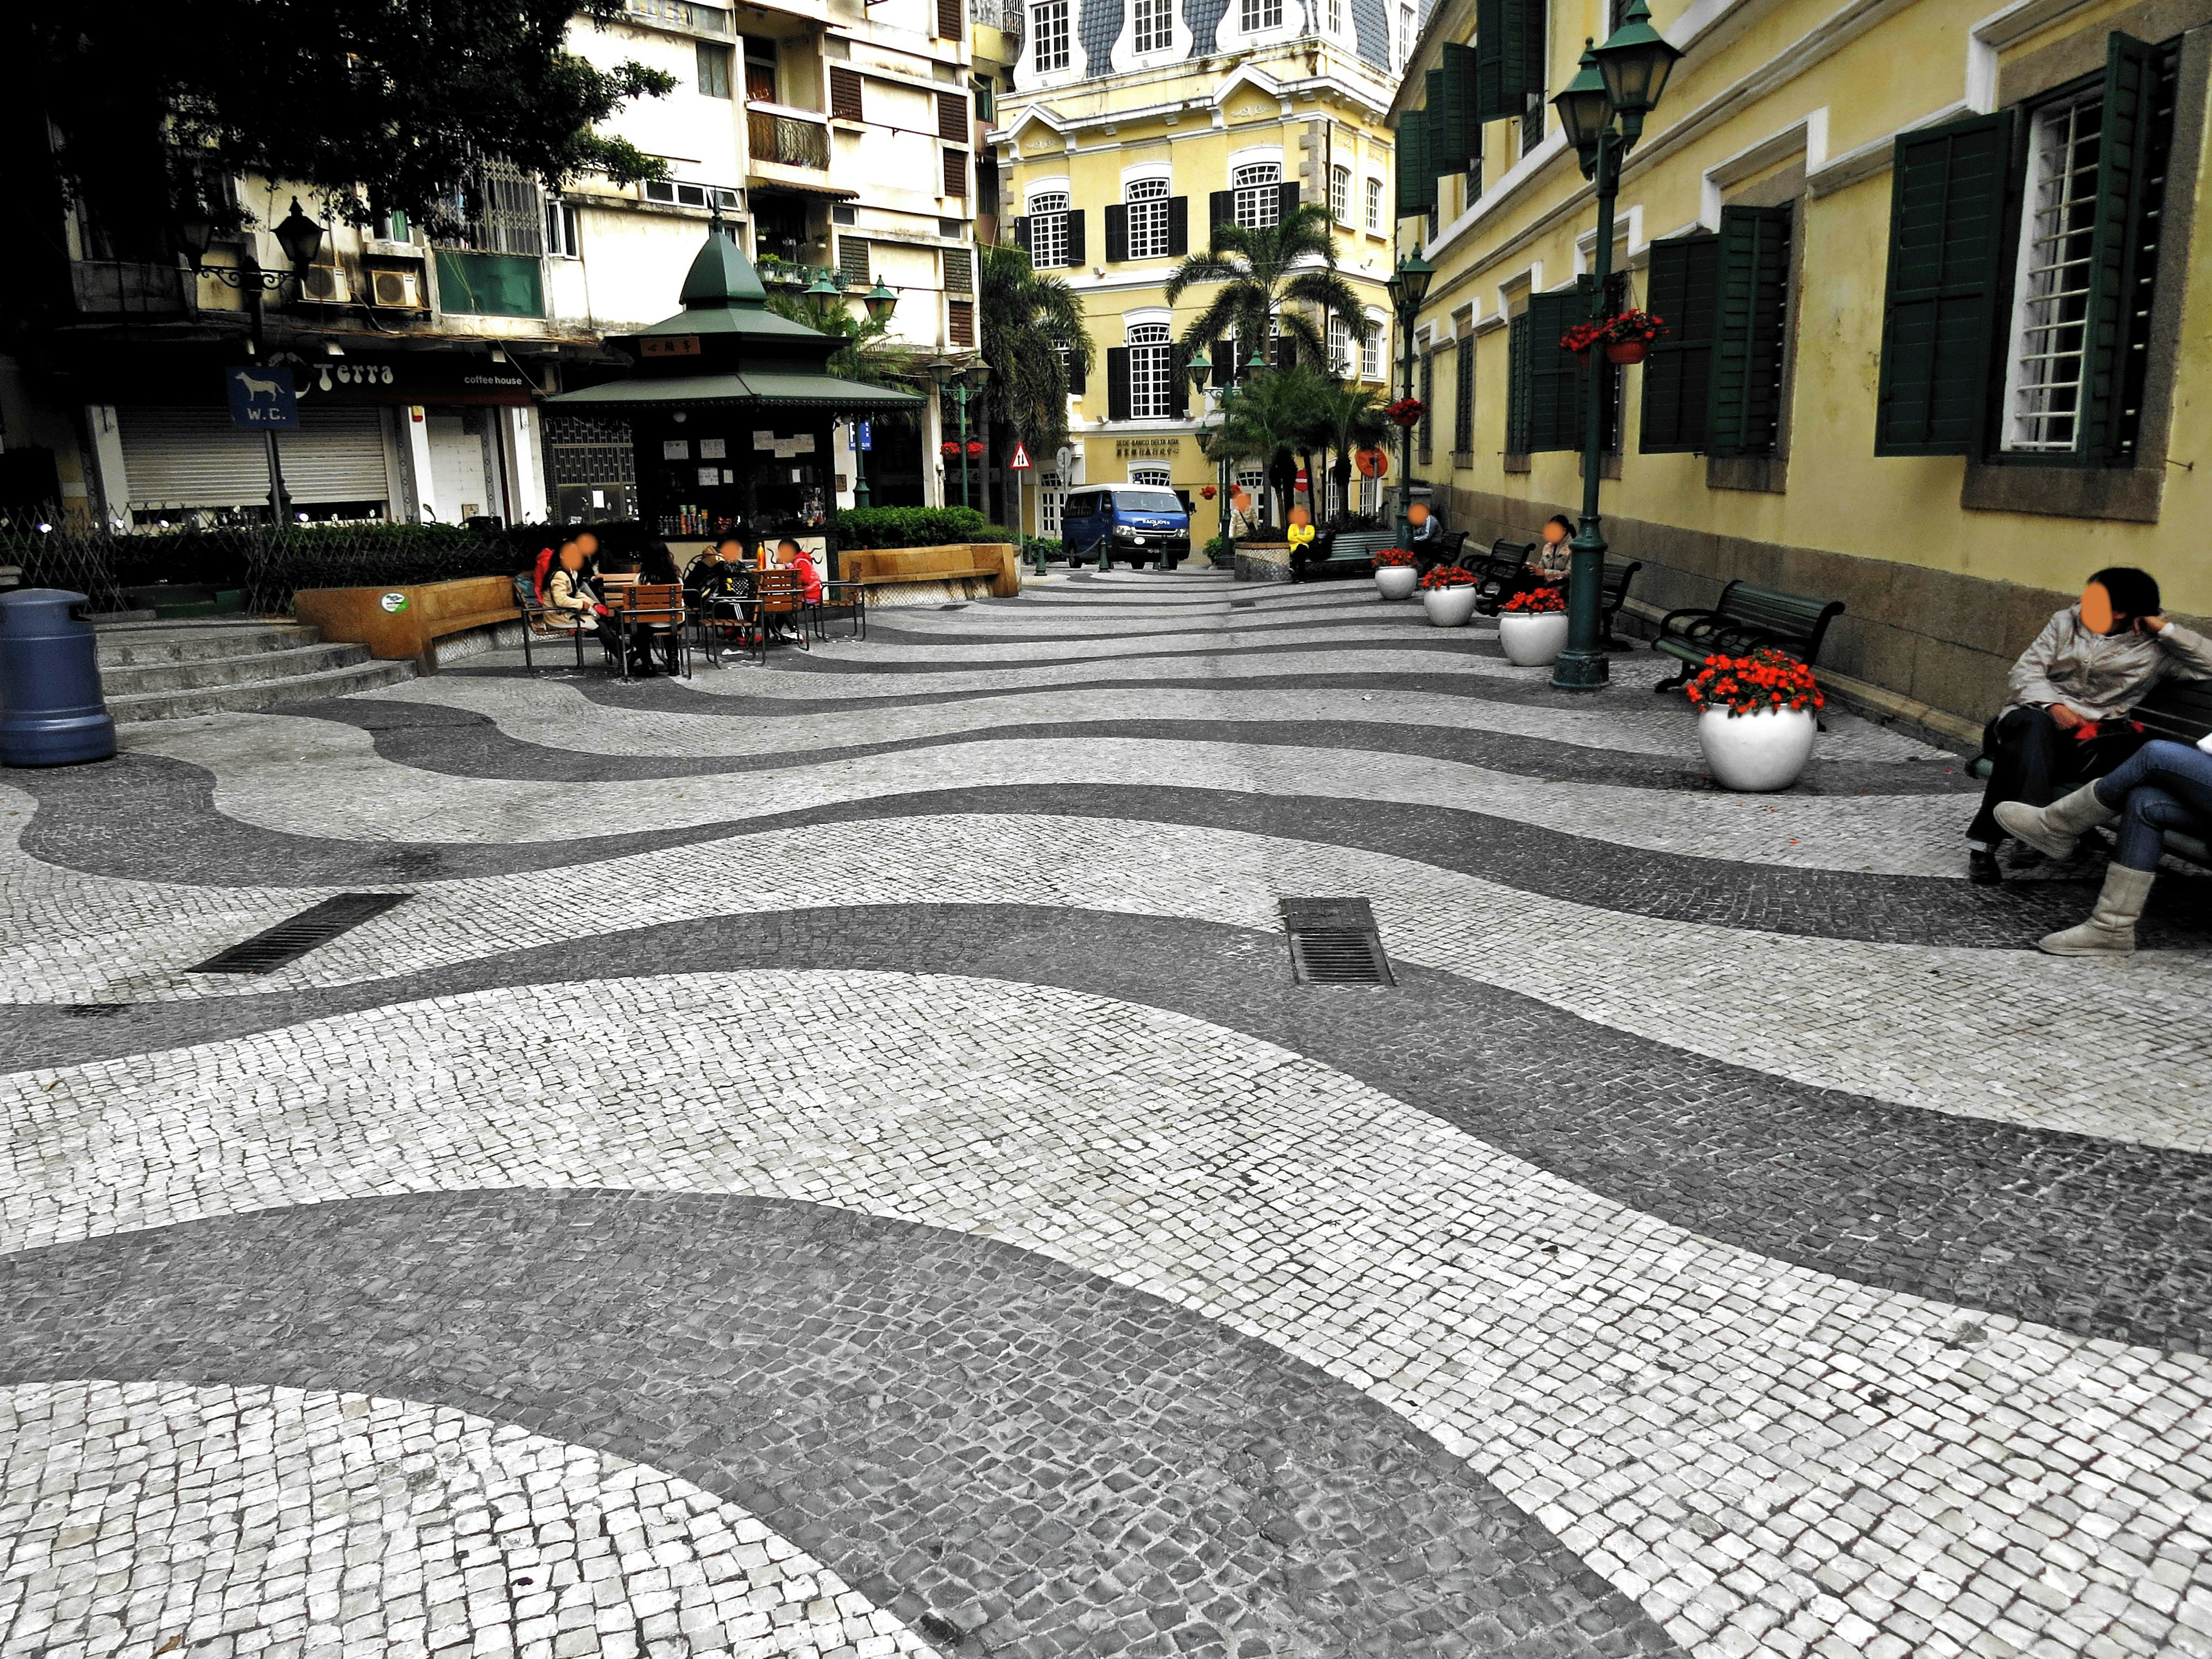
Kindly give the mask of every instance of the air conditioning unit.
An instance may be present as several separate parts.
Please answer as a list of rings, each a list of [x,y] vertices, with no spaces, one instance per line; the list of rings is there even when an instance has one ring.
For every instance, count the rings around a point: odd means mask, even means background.
[[[307,267],[301,275],[301,292],[302,299],[324,304],[344,304],[351,301],[352,291],[348,275],[342,267],[333,264],[317,264]]]
[[[376,269],[368,273],[371,291],[370,304],[381,308],[420,310],[423,308],[422,275],[419,270],[399,269]]]

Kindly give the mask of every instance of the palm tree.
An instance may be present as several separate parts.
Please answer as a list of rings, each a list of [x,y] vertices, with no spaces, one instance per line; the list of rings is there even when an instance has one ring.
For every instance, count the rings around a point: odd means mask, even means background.
[[[1224,422],[1200,438],[1201,448],[1210,460],[1252,461],[1272,473],[1279,469],[1288,453],[1310,446],[1316,430],[1318,400],[1328,383],[1318,372],[1301,365],[1292,369],[1260,374],[1246,382],[1228,405]]]
[[[1350,485],[1353,451],[1380,443],[1389,426],[1382,411],[1381,398],[1371,389],[1331,382],[1320,394],[1317,415],[1322,441],[1334,456],[1329,469],[1346,511],[1352,511]]]
[[[1012,244],[979,246],[980,276],[977,299],[981,318],[981,353],[991,372],[982,406],[981,437],[991,456],[991,423],[994,416],[1008,423],[1032,455],[1053,453],[1066,441],[1069,370],[1087,375],[1096,363],[1095,349],[1084,327],[1084,303],[1062,277],[1036,273],[1026,252]]]
[[[1272,323],[1298,343],[1298,356],[1316,366],[1328,367],[1325,323],[1318,325],[1307,308],[1341,317],[1355,339],[1364,340],[1371,331],[1358,298],[1336,270],[1336,250],[1328,212],[1318,204],[1304,204],[1272,226],[1254,228],[1224,222],[1214,226],[1207,249],[1186,256],[1166,285],[1166,298],[1172,306],[1188,289],[1209,283],[1221,285],[1206,308],[1185,331],[1182,342],[1186,355],[1194,355],[1235,334],[1239,356],[1249,356],[1254,343],[1268,339]]]
[[[830,374],[868,385],[910,386],[925,383],[922,354],[916,348],[889,338],[890,321],[853,313],[841,306],[824,318],[806,298],[778,289],[769,293],[765,306],[770,313],[836,337],[841,343],[824,365]]]

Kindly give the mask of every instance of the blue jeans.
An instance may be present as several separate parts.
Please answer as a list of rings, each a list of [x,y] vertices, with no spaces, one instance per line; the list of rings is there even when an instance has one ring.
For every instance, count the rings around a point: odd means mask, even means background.
[[[2155,739],[2093,786],[2100,804],[2124,813],[2114,862],[2131,869],[2147,871],[2155,868],[2161,853],[2161,832],[2168,828],[2203,834],[2212,828],[2212,755],[2188,744]]]

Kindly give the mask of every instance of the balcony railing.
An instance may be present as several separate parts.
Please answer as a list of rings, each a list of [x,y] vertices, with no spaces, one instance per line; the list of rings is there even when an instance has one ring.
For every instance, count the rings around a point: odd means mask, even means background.
[[[192,300],[185,287],[187,274],[178,265],[123,261],[83,260],[70,265],[76,308],[82,314],[181,315],[189,309]]]
[[[749,106],[747,112],[748,143],[752,161],[826,172],[830,163],[830,137],[824,118],[818,115],[802,117]]]
[[[625,9],[633,15],[667,23],[692,32],[728,38],[732,33],[731,13],[726,8],[692,3],[690,0],[625,0]]]
[[[764,254],[755,262],[757,273],[763,283],[770,285],[808,288],[823,272],[823,269],[787,261]]]

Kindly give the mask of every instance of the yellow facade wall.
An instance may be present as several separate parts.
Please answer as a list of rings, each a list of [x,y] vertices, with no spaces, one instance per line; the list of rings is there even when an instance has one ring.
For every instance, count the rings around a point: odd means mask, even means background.
[[[2182,296],[2162,499],[2156,523],[1967,507],[1960,500],[1969,464],[1963,456],[1879,457],[1874,452],[1891,206],[1888,151],[1898,131],[2014,101],[2063,64],[2101,64],[2104,36],[2116,27],[2154,41],[2212,26],[2209,0],[2118,0],[2065,10],[2045,4],[2039,27],[1985,30],[1978,88],[1969,76],[1969,40],[1992,11],[1987,0],[1927,0],[1871,13],[1856,35],[1835,29],[1836,9],[1808,0],[1741,0],[1693,40],[1625,174],[1616,210],[1639,304],[1649,241],[1711,223],[1721,195],[1796,170],[1811,179],[1802,202],[1784,494],[1711,487],[1704,456],[1638,453],[1642,372],[1628,371],[1620,480],[1603,484],[1607,516],[1783,550],[1809,550],[2065,594],[2100,564],[2138,563],[2160,576],[2172,611],[2212,614],[2212,294],[2198,276]],[[1448,451],[1449,356],[1437,358],[1438,439],[1431,481],[1474,501],[1526,503],[1527,525],[1582,496],[1578,455],[1539,453],[1526,472],[1506,472],[1507,337],[1504,313],[1538,267],[1545,292],[1568,283],[1595,223],[1595,198],[1567,151],[1510,183],[1521,155],[1515,123],[1486,125],[1482,198],[1467,213],[1458,180],[1444,180],[1430,256],[1438,272],[1417,326],[1450,349],[1473,307],[1477,366],[1475,440],[1455,467]],[[2190,200],[2168,204],[2169,222],[2189,222],[2188,270],[2202,271],[2212,250],[2212,216],[2202,210],[2206,123],[2170,169],[2194,180]],[[1400,110],[1421,105],[1420,76],[1442,41],[1472,38],[1475,8],[1467,0],[1440,5],[1400,95]],[[1596,4],[1553,7],[1553,86],[1570,74],[1583,34],[1601,32]],[[1656,24],[1678,41],[1688,7],[1680,0],[1652,0]],[[1409,241],[1430,234],[1417,218],[1405,222]],[[1781,137],[1795,127],[1813,136],[1795,146]]]

